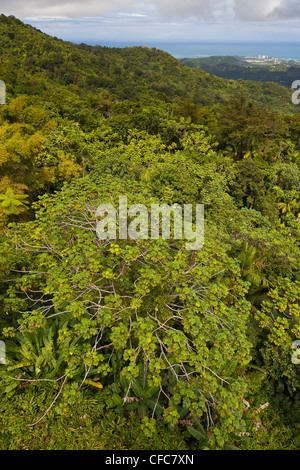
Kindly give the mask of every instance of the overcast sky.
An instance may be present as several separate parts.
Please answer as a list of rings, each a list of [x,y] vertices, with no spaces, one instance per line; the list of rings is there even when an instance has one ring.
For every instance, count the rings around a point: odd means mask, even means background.
[[[9,15],[13,15],[47,33],[68,40],[79,42],[97,42],[102,44],[116,42],[136,42],[140,43],[218,41],[300,41],[300,0],[150,0],[146,1],[120,0],[0,0],[0,12]]]

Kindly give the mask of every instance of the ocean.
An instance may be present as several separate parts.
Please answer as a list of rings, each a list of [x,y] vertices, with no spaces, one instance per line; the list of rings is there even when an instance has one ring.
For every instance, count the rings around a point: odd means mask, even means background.
[[[122,43],[109,43],[101,44],[99,45],[110,47],[144,46],[155,47],[169,53],[177,59],[184,58],[196,58],[212,56],[247,56],[256,57],[260,55],[285,59],[295,59],[300,60],[300,43],[290,43],[284,42],[278,43],[244,42],[232,42],[212,43],[208,42],[194,43],[145,43],[147,42],[139,43],[126,42]],[[95,43],[90,43],[88,44],[95,45]]]

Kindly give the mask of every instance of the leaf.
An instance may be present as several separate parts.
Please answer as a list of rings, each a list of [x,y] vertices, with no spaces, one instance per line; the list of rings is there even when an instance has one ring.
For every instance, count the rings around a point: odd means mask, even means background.
[[[152,398],[146,400],[146,405],[152,410],[156,409],[155,410],[156,415],[159,416],[164,412],[164,409],[162,405],[156,400]]]
[[[8,188],[5,194],[0,195],[0,206],[7,215],[17,215],[27,210],[27,207],[26,202],[28,198],[28,196],[21,194],[15,194],[13,190],[10,188]]]
[[[111,386],[111,390],[116,394],[119,394],[121,391],[120,387],[114,382]]]
[[[12,381],[9,385],[5,387],[5,393],[8,393],[13,390],[19,386],[19,381],[15,380],[16,381]]]
[[[115,405],[118,406],[122,406],[123,404],[123,400],[120,396],[115,393],[113,393],[112,398],[114,402]]]
[[[103,389],[103,385],[100,383],[98,383],[89,379],[88,378],[85,382],[90,385],[91,385],[96,388],[101,389]]]
[[[145,417],[147,412],[147,408],[143,402],[142,401],[138,403],[138,411],[140,418],[144,418]]]
[[[203,443],[207,441],[207,437],[202,433],[198,430],[190,426],[187,426],[187,429],[192,436],[196,438],[199,442],[203,442]]]
[[[29,361],[25,361],[27,362],[23,362],[13,366],[8,367],[7,370],[8,371],[12,371],[18,369],[22,369],[20,368],[26,367],[31,365],[31,362]]]
[[[143,394],[143,398],[147,400],[148,399],[149,399],[158,392],[159,388],[160,387],[152,387],[152,388],[145,390],[147,391]]]
[[[140,397],[142,396],[143,392],[143,387],[138,380],[134,380],[134,385],[133,387],[137,396]]]

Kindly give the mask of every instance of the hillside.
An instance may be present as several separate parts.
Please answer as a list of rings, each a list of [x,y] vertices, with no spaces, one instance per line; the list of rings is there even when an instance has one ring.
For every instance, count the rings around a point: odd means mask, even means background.
[[[122,49],[72,44],[47,35],[12,17],[0,16],[0,77],[7,85],[7,103],[0,106],[0,450],[142,450],[192,451],[203,450],[298,450],[300,413],[300,303],[300,107],[292,106],[290,90],[272,83],[224,79],[186,66],[161,50],[138,47]],[[155,215],[158,205],[163,213],[161,224]]]
[[[272,108],[286,113],[294,112],[289,91],[282,87],[268,83],[234,82],[214,77],[205,72],[187,67],[168,54],[159,50],[142,47],[134,47],[121,49],[96,46],[78,45],[51,37],[22,22],[15,18],[0,16],[0,78],[7,83],[8,96],[15,96],[21,93],[43,96],[47,96],[48,90],[58,84],[79,95],[85,90],[92,92],[101,89],[107,90],[119,99],[137,100],[147,93],[153,97],[161,97],[165,96],[169,99],[189,98],[193,103],[210,106],[219,104],[237,94],[253,100],[259,105]]]
[[[233,80],[250,80],[260,82],[273,82],[290,89],[293,82],[299,79],[300,73],[300,67],[294,61],[286,61],[286,64],[277,64],[273,65],[267,64],[257,64],[247,62],[241,58],[226,56],[213,56],[213,57],[190,59],[188,58],[179,60],[181,63],[192,68],[200,69],[218,77]]]

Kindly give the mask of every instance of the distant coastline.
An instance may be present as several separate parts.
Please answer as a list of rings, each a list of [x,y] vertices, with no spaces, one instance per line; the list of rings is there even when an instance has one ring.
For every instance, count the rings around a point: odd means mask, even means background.
[[[101,41],[95,42],[88,41],[87,44],[96,45],[96,44],[109,47],[125,47],[140,46],[155,47],[169,53],[178,59],[185,58],[200,58],[212,56],[233,56],[250,57],[267,56],[280,59],[291,60],[300,60],[300,42],[296,43],[265,43],[247,42],[243,43],[239,42],[224,42],[220,43],[216,42],[210,42],[180,43],[170,43],[142,42],[140,43],[127,41],[129,42],[103,43]]]

